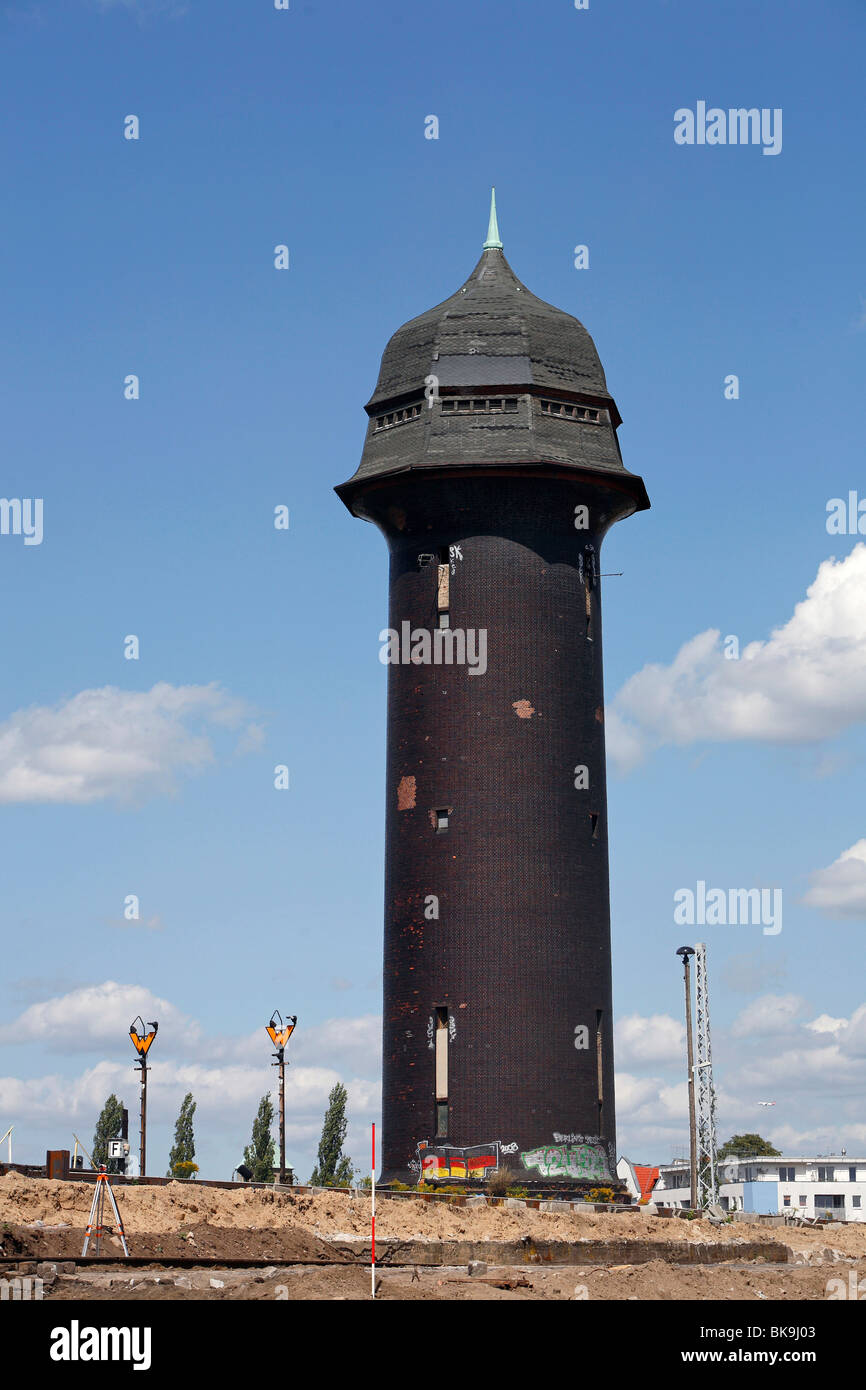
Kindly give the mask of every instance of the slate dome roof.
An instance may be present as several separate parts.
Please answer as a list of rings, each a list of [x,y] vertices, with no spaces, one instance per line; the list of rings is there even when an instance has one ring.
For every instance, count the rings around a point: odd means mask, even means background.
[[[361,462],[355,475],[336,490],[351,511],[367,483],[426,470],[487,468],[510,469],[550,465],[613,481],[619,490],[629,492],[639,510],[649,506],[643,481],[624,468],[617,438],[620,417],[590,333],[578,319],[538,298],[518,279],[504,255],[498,230],[494,197],[483,253],[465,283],[451,297],[397,329],[384,350],[376,388],[366,407],[369,420]]]
[[[436,375],[441,387],[506,386],[545,387],[609,399],[605,377],[592,337],[578,319],[538,298],[518,279],[500,248],[487,247],[463,286],[449,298],[396,330],[385,349],[375,390],[367,408],[370,412],[423,389],[426,376]]]

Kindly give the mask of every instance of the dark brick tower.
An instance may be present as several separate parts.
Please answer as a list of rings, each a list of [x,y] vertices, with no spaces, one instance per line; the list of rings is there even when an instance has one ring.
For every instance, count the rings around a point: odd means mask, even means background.
[[[384,352],[359,470],[336,491],[352,513],[379,526],[390,549],[390,583],[384,997],[383,1181],[483,1176],[499,1166],[535,1183],[598,1184],[616,1173],[600,565],[601,540],[612,523],[650,505],[642,480],[623,467],[616,431],[621,420],[590,335],[578,320],[536,298],[516,277],[502,253],[494,209],[484,253],[466,283],[450,298],[397,331]]]

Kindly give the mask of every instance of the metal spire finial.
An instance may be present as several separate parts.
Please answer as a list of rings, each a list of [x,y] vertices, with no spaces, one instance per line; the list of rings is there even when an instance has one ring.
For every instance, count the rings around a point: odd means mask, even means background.
[[[495,196],[495,186],[491,191],[491,202],[490,215],[487,238],[483,245],[483,249],[503,249],[503,244],[500,238],[497,220]]]

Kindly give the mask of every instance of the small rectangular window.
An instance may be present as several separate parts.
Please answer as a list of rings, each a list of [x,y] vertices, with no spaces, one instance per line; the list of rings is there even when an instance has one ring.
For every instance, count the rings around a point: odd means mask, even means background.
[[[857,1168],[853,1166],[849,1168],[849,1182],[856,1182],[857,1178]]]
[[[790,1195],[785,1194],[783,1198],[783,1205],[786,1207],[790,1207],[791,1203],[791,1199]]]
[[[450,616],[448,612],[440,612],[438,616],[438,625],[440,629],[448,629],[450,626]]]
[[[449,813],[448,809],[437,809],[435,812],[437,833],[441,833],[447,831],[449,827]]]
[[[800,1206],[806,1206],[807,1198],[805,1194],[801,1194],[798,1199]]]
[[[852,1198],[852,1203],[853,1207],[857,1208],[861,1208],[861,1196],[855,1194]]]

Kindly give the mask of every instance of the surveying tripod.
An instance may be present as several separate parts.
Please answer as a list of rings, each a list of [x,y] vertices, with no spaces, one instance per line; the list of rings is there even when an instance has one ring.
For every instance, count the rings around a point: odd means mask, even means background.
[[[122,1221],[113,1191],[109,1182],[105,1166],[102,1164],[96,1178],[95,1189],[82,1251],[82,1257],[87,1254],[88,1244],[92,1236],[94,1247],[93,1252],[97,1257],[100,1253],[100,1239],[110,1227],[104,1224],[104,1213],[106,1193],[115,1217],[115,1229],[119,1236],[125,1257],[130,1258]]]

